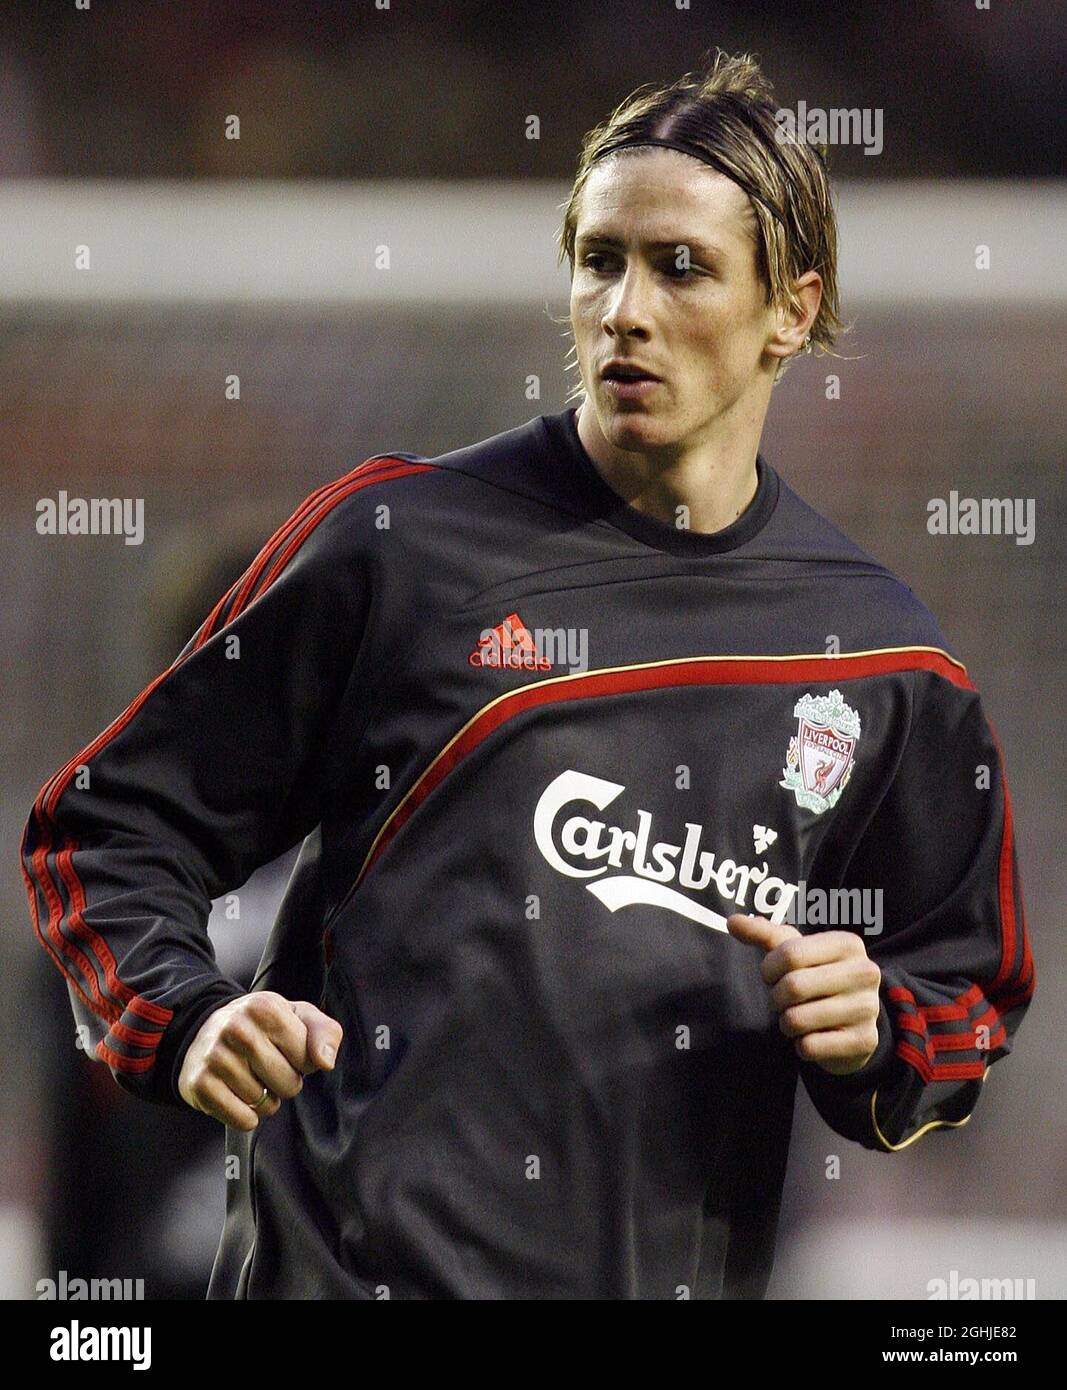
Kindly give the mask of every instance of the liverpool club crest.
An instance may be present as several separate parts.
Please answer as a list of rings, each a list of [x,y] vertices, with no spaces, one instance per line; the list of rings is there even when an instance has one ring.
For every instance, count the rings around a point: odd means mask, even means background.
[[[835,805],[851,776],[854,750],[860,734],[860,717],[844,700],[839,690],[833,690],[827,695],[806,695],[796,702],[793,713],[798,720],[798,732],[790,740],[781,786],[794,792],[798,805],[819,814]]]

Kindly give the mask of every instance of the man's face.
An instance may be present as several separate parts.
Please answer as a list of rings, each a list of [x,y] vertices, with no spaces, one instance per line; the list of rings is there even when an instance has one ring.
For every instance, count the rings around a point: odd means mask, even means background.
[[[583,190],[577,220],[570,307],[581,377],[605,438],[621,449],[635,451],[710,441],[722,428],[761,424],[778,359],[763,352],[776,323],[758,275],[753,213],[746,194],[724,175],[682,152],[653,148],[609,158],[595,165]],[[612,357],[628,358],[660,379],[642,386],[614,384],[601,375]],[[689,269],[679,268],[679,248],[689,248]]]

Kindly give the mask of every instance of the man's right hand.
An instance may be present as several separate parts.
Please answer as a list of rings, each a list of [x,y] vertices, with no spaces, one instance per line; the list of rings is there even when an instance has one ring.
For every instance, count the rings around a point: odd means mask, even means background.
[[[247,994],[213,1011],[202,1024],[185,1055],[179,1078],[179,1093],[189,1105],[234,1128],[249,1132],[257,1127],[260,1118],[277,1112],[283,1099],[294,1097],[303,1087],[303,1075],[319,1069],[332,1070],[343,1035],[340,1024],[307,1001],[290,1001],[276,993],[262,991]],[[262,1105],[252,1106],[262,1095],[265,1086],[270,1094]]]

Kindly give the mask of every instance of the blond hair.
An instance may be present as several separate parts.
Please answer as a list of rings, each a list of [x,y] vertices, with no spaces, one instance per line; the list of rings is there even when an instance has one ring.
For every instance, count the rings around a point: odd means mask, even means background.
[[[778,121],[772,86],[751,54],[732,56],[716,49],[713,62],[703,70],[689,72],[666,86],[642,85],[583,138],[578,167],[558,236],[560,265],[566,256],[573,276],[577,222],[581,196],[593,165],[622,142],[665,138],[688,149],[728,175],[748,193],[756,221],[757,267],[769,304],[801,310],[793,283],[810,269],[819,272],[823,287],[821,302],[803,350],[829,353],[838,334],[846,330],[839,316],[837,273],[837,226],[824,147],[806,143]],[[783,374],[791,358],[780,362],[776,380]]]

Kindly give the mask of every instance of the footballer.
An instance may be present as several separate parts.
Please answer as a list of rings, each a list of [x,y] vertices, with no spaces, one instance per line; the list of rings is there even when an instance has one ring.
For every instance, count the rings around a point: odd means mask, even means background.
[[[158,1105],[191,1106],[221,1121],[238,1162],[208,1296],[215,1299],[762,1298],[769,1281],[798,1080],[836,1133],[887,1155],[971,1117],[991,1065],[1007,1055],[1034,986],[1004,767],[978,693],[932,616],[905,584],[798,497],[759,448],[774,385],[795,356],[830,349],[839,331],[835,216],[824,155],[780,127],[772,90],[753,58],[720,54],[696,73],[637,91],[585,138],[560,234],[580,388],[576,403],[445,455],[379,454],[309,495],[211,611],[172,664],[43,786],[25,826],[21,856],[36,936],[68,983],[75,1016],[121,1087]],[[251,993],[219,971],[205,927],[211,903],[297,843],[299,855]],[[805,914],[805,894],[841,890],[878,904],[877,927]]]

